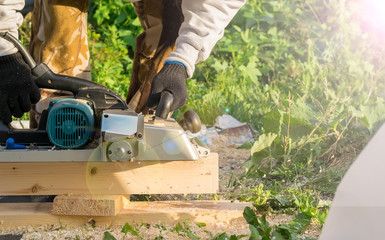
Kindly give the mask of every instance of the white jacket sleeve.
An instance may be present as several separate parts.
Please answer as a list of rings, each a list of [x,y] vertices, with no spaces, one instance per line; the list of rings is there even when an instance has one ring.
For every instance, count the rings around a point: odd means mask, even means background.
[[[8,32],[18,38],[18,29],[20,25],[21,25],[23,21],[23,17],[21,13],[17,12],[17,10],[21,10],[24,6],[25,3],[24,0],[0,0],[0,32]],[[0,38],[0,56],[10,55],[8,54],[16,53],[17,51],[13,44],[2,38]]]
[[[186,67],[187,72],[190,78],[194,71],[196,63],[207,59],[212,49],[218,40],[223,37],[225,27],[226,27],[237,12],[247,0],[182,0],[182,11],[184,16],[184,20],[180,28],[178,37],[176,41],[176,48],[165,61],[177,61],[183,63]]]

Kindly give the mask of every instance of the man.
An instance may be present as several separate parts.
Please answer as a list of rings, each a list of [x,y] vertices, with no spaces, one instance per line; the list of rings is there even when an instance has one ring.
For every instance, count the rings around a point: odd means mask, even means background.
[[[154,107],[159,103],[161,91],[168,91],[174,95],[174,101],[171,107],[172,111],[182,107],[187,101],[186,79],[191,77],[195,68],[195,64],[206,59],[217,41],[223,36],[224,29],[246,0],[235,0],[143,0],[134,2],[135,9],[144,29],[143,33],[137,37],[132,76],[127,98],[129,105],[138,112],[146,112],[149,107]],[[35,0],[30,51],[37,62],[45,62],[54,72],[69,75],[90,79],[89,68],[89,57],[86,30],[86,13],[88,6],[88,1],[62,0]],[[35,103],[40,99],[40,94],[35,84],[31,81],[29,68],[23,61],[20,55],[12,45],[0,38],[0,119],[7,123],[11,122],[11,115],[18,117],[31,108],[31,104]],[[25,0],[0,0],[0,32],[8,31],[17,37],[17,30],[22,22],[22,16],[15,11],[22,9]],[[39,111],[38,106],[33,112],[33,119],[38,120]],[[56,93],[43,91],[42,96],[49,96]]]

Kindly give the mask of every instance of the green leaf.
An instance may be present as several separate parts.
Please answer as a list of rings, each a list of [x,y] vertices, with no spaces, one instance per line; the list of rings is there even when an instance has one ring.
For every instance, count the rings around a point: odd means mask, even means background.
[[[251,155],[253,155],[255,153],[259,152],[268,147],[270,147],[273,142],[277,136],[277,134],[273,133],[266,133],[268,134],[263,134],[259,136],[258,140],[255,142],[254,143],[251,149]]]
[[[282,224],[275,227],[275,232],[278,232],[284,239],[297,240],[297,234],[295,230],[291,228],[287,225],[286,224]]]
[[[254,210],[249,207],[245,207],[243,214],[244,217],[248,224],[250,224],[256,227],[259,226],[259,222],[257,217],[254,211]]]
[[[110,232],[106,231],[105,230],[103,240],[116,240],[116,239],[113,235],[112,236]]]
[[[353,114],[360,118],[361,122],[367,127],[369,131],[374,132],[381,126],[384,120],[385,110],[385,104],[383,99],[377,98],[376,102],[373,104],[361,105],[359,106],[359,110],[352,106],[349,107],[349,111]]]
[[[316,217],[318,221],[319,221],[321,225],[324,225],[325,222],[328,214],[328,210],[324,210],[326,211],[321,211]]]
[[[285,240],[282,235],[278,232],[277,231],[273,231],[272,235],[272,239],[277,240]],[[290,239],[293,240],[295,239]]]
[[[239,240],[240,239],[248,237],[248,235],[243,235],[245,234],[241,235],[231,235],[230,237],[230,240],[233,240],[231,237],[235,236],[233,237],[235,237],[234,240]]]
[[[136,236],[140,238],[143,238],[130,224],[126,223],[125,224],[122,229],[121,231],[123,234],[124,232],[126,236],[127,234],[128,233],[129,233],[134,236]]]
[[[239,237],[235,235],[231,235],[229,240],[239,240],[240,238]]]
[[[287,206],[290,205],[291,201],[286,197],[282,195],[277,195],[273,197],[283,206]]]
[[[301,232],[306,226],[310,225],[311,220],[311,216],[309,216],[304,213],[301,213],[297,214],[296,218],[289,223],[290,227],[294,229],[298,232]]]
[[[258,79],[259,76],[262,76],[262,74],[258,68],[257,63],[257,58],[252,58],[254,57],[250,58],[248,64],[245,66],[243,66],[243,65],[238,68],[239,70],[245,78],[250,78],[255,84],[259,84]]]
[[[129,36],[133,34],[131,30],[119,30],[119,36],[122,37]]]
[[[256,227],[250,224],[249,223],[249,228],[251,233],[250,235],[250,239],[253,240],[260,240],[262,239]]]
[[[120,14],[115,20],[114,24],[118,25],[119,24],[123,23],[127,18],[127,15],[123,12],[120,13]]]
[[[180,235],[182,234],[180,233],[184,231],[183,225],[182,227],[181,223],[177,223],[176,226],[171,230],[177,232],[179,236]]]
[[[213,238],[212,236],[211,240],[228,240],[229,238],[227,234],[225,233],[220,233],[216,234]]]
[[[199,222],[195,224],[197,225],[197,226],[201,228],[201,227],[205,227],[206,225],[206,223],[200,222]]]
[[[191,231],[187,231],[187,237],[188,235],[189,239],[194,240],[199,240],[200,238],[194,235]]]
[[[236,148],[238,149],[251,149],[253,145],[251,142],[248,141],[244,143],[240,146]]]
[[[268,30],[268,34],[273,35],[273,36],[277,34],[277,27],[273,27]]]
[[[271,230],[272,232],[272,227],[269,226],[269,222],[267,222],[266,217],[266,215],[264,214],[259,218],[260,222],[260,232],[261,236],[265,239],[265,238],[268,239],[270,238]]]
[[[309,134],[313,131],[314,127],[313,125],[307,122],[292,115],[287,114],[277,109],[276,109],[266,114],[263,120],[264,126],[266,132],[276,133],[279,136],[288,136],[294,141]]]
[[[315,126],[318,122],[320,118],[321,119],[323,115],[320,113],[312,109],[315,107],[311,105],[311,104],[300,101],[297,101],[291,108],[291,114],[297,118],[310,123]]]

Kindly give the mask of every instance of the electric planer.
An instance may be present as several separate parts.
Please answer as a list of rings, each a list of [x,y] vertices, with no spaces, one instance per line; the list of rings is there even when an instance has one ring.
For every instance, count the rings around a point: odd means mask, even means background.
[[[44,88],[69,91],[74,97],[51,99],[47,108],[43,111],[38,127],[34,129],[15,129],[0,120],[0,162],[45,162],[50,161],[54,162],[77,161],[131,161],[154,160],[164,161],[177,160],[195,160],[209,155],[209,149],[201,146],[192,138],[187,135],[185,129],[195,133],[200,130],[200,120],[195,112],[189,111],[184,114],[184,119],[179,123],[168,117],[173,97],[170,92],[163,92],[159,105],[154,113],[147,115],[139,114],[129,108],[123,99],[118,94],[103,86],[94,82],[73,77],[55,74],[44,63],[36,64],[27,51],[18,40],[8,33],[4,33],[0,36],[13,43],[22,55],[25,61],[30,67],[35,82],[39,88]]]

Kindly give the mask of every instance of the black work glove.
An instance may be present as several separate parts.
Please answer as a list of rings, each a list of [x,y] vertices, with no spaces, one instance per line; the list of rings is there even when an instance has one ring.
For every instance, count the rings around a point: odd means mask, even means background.
[[[0,120],[7,124],[12,121],[12,115],[16,117],[21,117],[24,112],[28,112],[31,108],[31,104],[34,104],[38,102],[40,98],[40,91],[32,79],[31,70],[29,66],[24,61],[21,54],[18,51],[17,53],[0,57]]]
[[[166,63],[159,73],[156,75],[152,81],[150,93],[149,97],[146,104],[149,107],[154,107],[158,106],[162,92],[167,91],[172,94],[174,99],[170,109],[171,112],[183,106],[187,101],[188,97],[186,84],[186,80],[188,77],[187,73],[184,67],[177,63]]]

